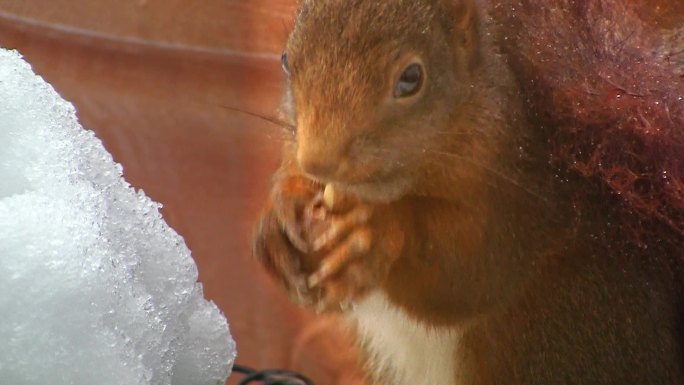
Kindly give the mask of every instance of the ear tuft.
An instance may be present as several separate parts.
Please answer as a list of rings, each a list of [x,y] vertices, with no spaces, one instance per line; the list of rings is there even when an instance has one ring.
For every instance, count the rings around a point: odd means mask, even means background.
[[[468,64],[471,69],[479,60],[479,32],[478,28],[479,14],[478,7],[475,0],[458,0],[456,3],[451,5],[453,29],[452,36],[456,47],[460,47],[459,54],[465,55],[468,59]]]

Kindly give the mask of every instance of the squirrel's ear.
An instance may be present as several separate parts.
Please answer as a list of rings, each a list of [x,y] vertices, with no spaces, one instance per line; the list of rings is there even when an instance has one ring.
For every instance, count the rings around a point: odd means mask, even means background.
[[[459,54],[464,55],[467,59],[469,66],[475,65],[479,57],[479,37],[478,24],[479,16],[478,7],[475,0],[459,0],[452,3],[452,13],[453,17],[451,21],[452,25],[452,37],[454,40],[455,46],[460,48]]]

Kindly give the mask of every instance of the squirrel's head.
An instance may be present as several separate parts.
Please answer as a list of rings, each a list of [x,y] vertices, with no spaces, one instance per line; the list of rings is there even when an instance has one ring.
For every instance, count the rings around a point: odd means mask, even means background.
[[[396,199],[410,189],[420,164],[426,161],[426,153],[434,150],[449,127],[460,101],[466,98],[471,84],[468,80],[470,70],[477,58],[477,33],[475,6],[471,0],[460,2],[441,0],[304,0],[282,58],[288,81],[285,109],[297,129],[297,160],[302,169],[312,177],[326,183],[333,182],[367,199],[380,200]]]

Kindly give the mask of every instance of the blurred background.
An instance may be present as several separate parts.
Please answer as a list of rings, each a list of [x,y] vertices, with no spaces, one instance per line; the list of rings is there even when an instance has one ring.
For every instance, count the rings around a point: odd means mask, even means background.
[[[163,214],[169,224],[184,237],[198,265],[206,297],[216,302],[226,315],[238,347],[238,364],[260,368],[282,368],[302,372],[320,385],[360,385],[350,338],[331,320],[294,307],[251,258],[251,233],[268,191],[270,176],[279,163],[280,128],[247,114],[236,112],[234,108],[274,117],[284,83],[279,58],[297,7],[293,0],[0,0],[0,47],[17,49],[58,92],[76,106],[82,125],[95,131],[115,160],[123,165],[127,181],[164,205]],[[240,377],[236,373],[227,384],[236,384]]]

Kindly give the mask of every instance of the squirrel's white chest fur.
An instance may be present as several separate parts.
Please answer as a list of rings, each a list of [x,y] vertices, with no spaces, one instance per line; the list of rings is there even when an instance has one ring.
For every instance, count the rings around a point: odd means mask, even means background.
[[[384,383],[395,385],[456,385],[456,375],[455,352],[459,339],[459,331],[451,329],[430,328],[410,317],[398,307],[390,303],[383,293],[376,292],[359,302],[350,313],[350,320],[355,324],[360,341],[367,351],[370,366],[374,376]]]

